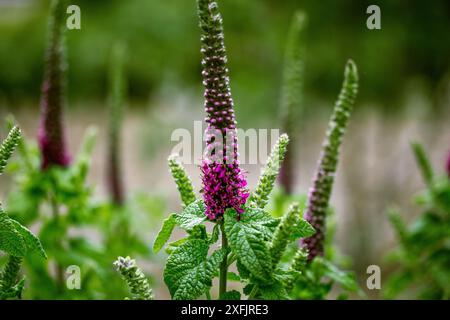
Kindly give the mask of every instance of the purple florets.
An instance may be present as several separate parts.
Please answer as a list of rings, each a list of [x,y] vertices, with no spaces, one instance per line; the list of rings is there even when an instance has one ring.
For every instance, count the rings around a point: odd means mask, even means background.
[[[224,214],[226,209],[231,208],[236,209],[238,216],[244,212],[243,206],[249,195],[246,187],[247,183],[242,170],[239,166],[237,148],[236,124],[229,82],[228,70],[226,66],[227,60],[223,32],[222,21],[216,1],[198,1],[199,8],[200,26],[202,33],[201,41],[202,45],[201,51],[203,55],[202,64],[203,68],[202,75],[203,79],[205,103],[204,105],[207,116],[205,121],[208,126],[206,132],[206,155],[203,160],[201,166],[203,185],[203,195],[206,207],[206,214],[210,220],[215,220]]]
[[[222,215],[226,209],[231,208],[235,209],[238,214],[238,216],[244,212],[243,207],[249,195],[246,189],[247,183],[243,174],[237,162],[230,164],[225,163],[211,162],[207,160],[203,160],[201,167],[203,183],[203,189],[204,199],[206,206],[206,214],[210,220],[215,220]]]

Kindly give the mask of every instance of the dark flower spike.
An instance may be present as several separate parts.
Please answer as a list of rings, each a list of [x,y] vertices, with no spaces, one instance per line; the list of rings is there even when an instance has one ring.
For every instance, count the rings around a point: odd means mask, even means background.
[[[124,77],[124,45],[117,44],[113,47],[111,61],[109,79],[110,92],[109,101],[109,137],[108,160],[108,167],[107,180],[110,196],[114,204],[119,205],[124,205],[125,197],[121,164],[121,132],[123,120],[124,106],[124,97],[126,85]]]
[[[198,0],[198,9],[199,23],[202,33],[201,40],[202,44],[201,51],[203,55],[202,65],[203,84],[205,88],[204,92],[207,129],[206,154],[202,161],[201,167],[203,186],[203,195],[206,206],[206,216],[213,221],[222,216],[227,208],[234,208],[239,215],[243,213],[243,206],[248,198],[247,183],[238,161],[238,148],[236,130],[236,124],[229,82],[226,52],[224,42],[222,19],[216,2],[212,0]]]
[[[151,289],[147,279],[143,273],[136,264],[135,260],[128,257],[119,257],[113,264],[118,272],[122,275],[122,277],[129,287],[132,295],[131,300],[154,300],[152,289]]]
[[[344,83],[334,109],[329,125],[326,138],[323,145],[317,170],[314,177],[312,186],[309,192],[305,216],[305,219],[313,226],[316,231],[314,235],[304,240],[304,244],[308,250],[310,260],[317,256],[323,256],[324,252],[324,245],[326,214],[329,204],[336,169],[338,162],[339,150],[353,107],[356,98],[358,87],[358,79],[357,68],[353,61],[349,60],[346,66]]]
[[[298,129],[303,107],[303,87],[304,59],[303,32],[306,22],[306,15],[300,11],[295,13],[289,32],[284,60],[283,83],[281,99],[281,123],[283,131],[289,136],[291,140],[290,147],[286,154],[280,173],[279,181],[285,192],[290,195],[293,191],[295,182],[295,172],[294,168]]]
[[[41,109],[41,121],[38,133],[38,139],[42,157],[42,168],[45,169],[53,165],[65,167],[70,164],[70,157],[66,147],[65,135],[63,123],[63,111],[65,103],[65,74],[67,65],[65,59],[64,45],[65,15],[65,1],[61,0],[52,0],[51,13],[48,31],[48,46],[45,59],[45,72],[44,81],[42,86]]]

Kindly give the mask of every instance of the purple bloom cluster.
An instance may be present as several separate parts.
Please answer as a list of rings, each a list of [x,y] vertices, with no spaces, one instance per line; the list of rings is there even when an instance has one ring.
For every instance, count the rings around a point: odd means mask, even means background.
[[[242,170],[237,159],[238,155],[237,148],[236,123],[229,83],[228,70],[226,66],[227,60],[223,33],[222,20],[216,2],[209,0],[198,0],[199,7],[200,27],[202,31],[201,41],[202,45],[201,51],[203,55],[202,65],[203,69],[202,73],[203,79],[205,103],[204,107],[207,114],[205,122],[207,123],[206,155],[203,160],[201,166],[203,186],[203,195],[206,206],[206,214],[210,220],[215,220],[223,214],[227,208],[234,208],[239,214],[243,213],[243,207],[249,195],[246,187],[247,183]]]
[[[224,213],[227,208],[234,208],[238,214],[238,216],[244,212],[243,207],[249,195],[246,189],[247,183],[237,162],[231,164],[212,162],[205,160],[202,163],[201,167],[203,182],[203,193],[206,206],[206,215],[211,220],[215,220]]]

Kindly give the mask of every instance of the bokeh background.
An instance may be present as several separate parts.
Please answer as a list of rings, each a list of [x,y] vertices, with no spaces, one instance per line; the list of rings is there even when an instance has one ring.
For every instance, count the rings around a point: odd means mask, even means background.
[[[354,269],[364,285],[367,265],[378,264],[386,276],[390,270],[384,269],[386,254],[395,242],[385,209],[395,204],[408,222],[419,213],[410,199],[424,187],[416,168],[409,143],[413,141],[423,142],[437,171],[443,172],[446,155],[450,148],[450,40],[449,36],[450,2],[445,0],[423,1],[381,1],[221,0],[220,4],[223,15],[232,86],[238,123],[243,128],[278,128],[280,93],[285,43],[293,11],[302,9],[308,16],[305,43],[304,113],[299,122],[297,193],[307,193],[329,116],[341,84],[344,64],[349,57],[357,63],[360,71],[360,94],[344,144],[332,201],[336,211],[337,229],[336,240],[341,252],[351,258]],[[68,105],[66,119],[70,147],[75,153],[87,126],[97,126],[100,133],[90,180],[97,185],[97,197],[104,197],[107,106],[107,75],[111,49],[118,40],[127,45],[127,107],[124,129],[124,165],[126,188],[129,193],[141,191],[164,198],[167,213],[180,208],[177,191],[169,176],[166,160],[174,144],[169,137],[175,128],[193,129],[193,121],[203,119],[199,33],[195,0],[83,0],[73,0],[81,9],[81,30],[67,31],[68,63]],[[0,119],[12,113],[30,139],[36,135],[49,0],[0,0]],[[368,30],[366,9],[372,3],[381,7],[381,30]],[[157,279],[161,279],[163,256],[145,267]],[[248,165],[250,186],[256,183],[260,165]],[[199,172],[193,164],[186,167],[199,190]],[[145,234],[150,246],[161,221],[154,218],[154,229]],[[0,195],[3,200],[9,181],[7,177],[0,184]],[[157,294],[167,297],[167,292],[160,280]],[[3,134],[5,127],[3,121],[0,126]],[[377,292],[368,292],[375,298]]]

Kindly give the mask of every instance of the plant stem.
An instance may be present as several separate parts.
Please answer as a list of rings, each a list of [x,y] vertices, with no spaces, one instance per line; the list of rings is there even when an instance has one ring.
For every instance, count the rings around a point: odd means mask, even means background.
[[[255,285],[254,286],[248,297],[248,300],[254,300],[256,295],[258,291],[258,287],[259,286]]]
[[[211,295],[209,290],[207,291],[206,292],[206,296],[207,300],[211,300]]]
[[[220,266],[219,285],[219,299],[227,290],[227,277],[228,267],[227,256],[226,254]],[[228,250],[228,241],[225,233],[223,221],[220,222],[220,225],[222,241],[222,249],[229,251]]]
[[[64,277],[64,272],[63,267],[57,262],[59,261],[55,261],[56,273],[56,277],[57,285],[61,293],[62,291],[63,293]],[[54,195],[50,195],[50,199],[53,219],[54,219],[57,226],[59,227],[59,206],[57,202],[56,198]]]

